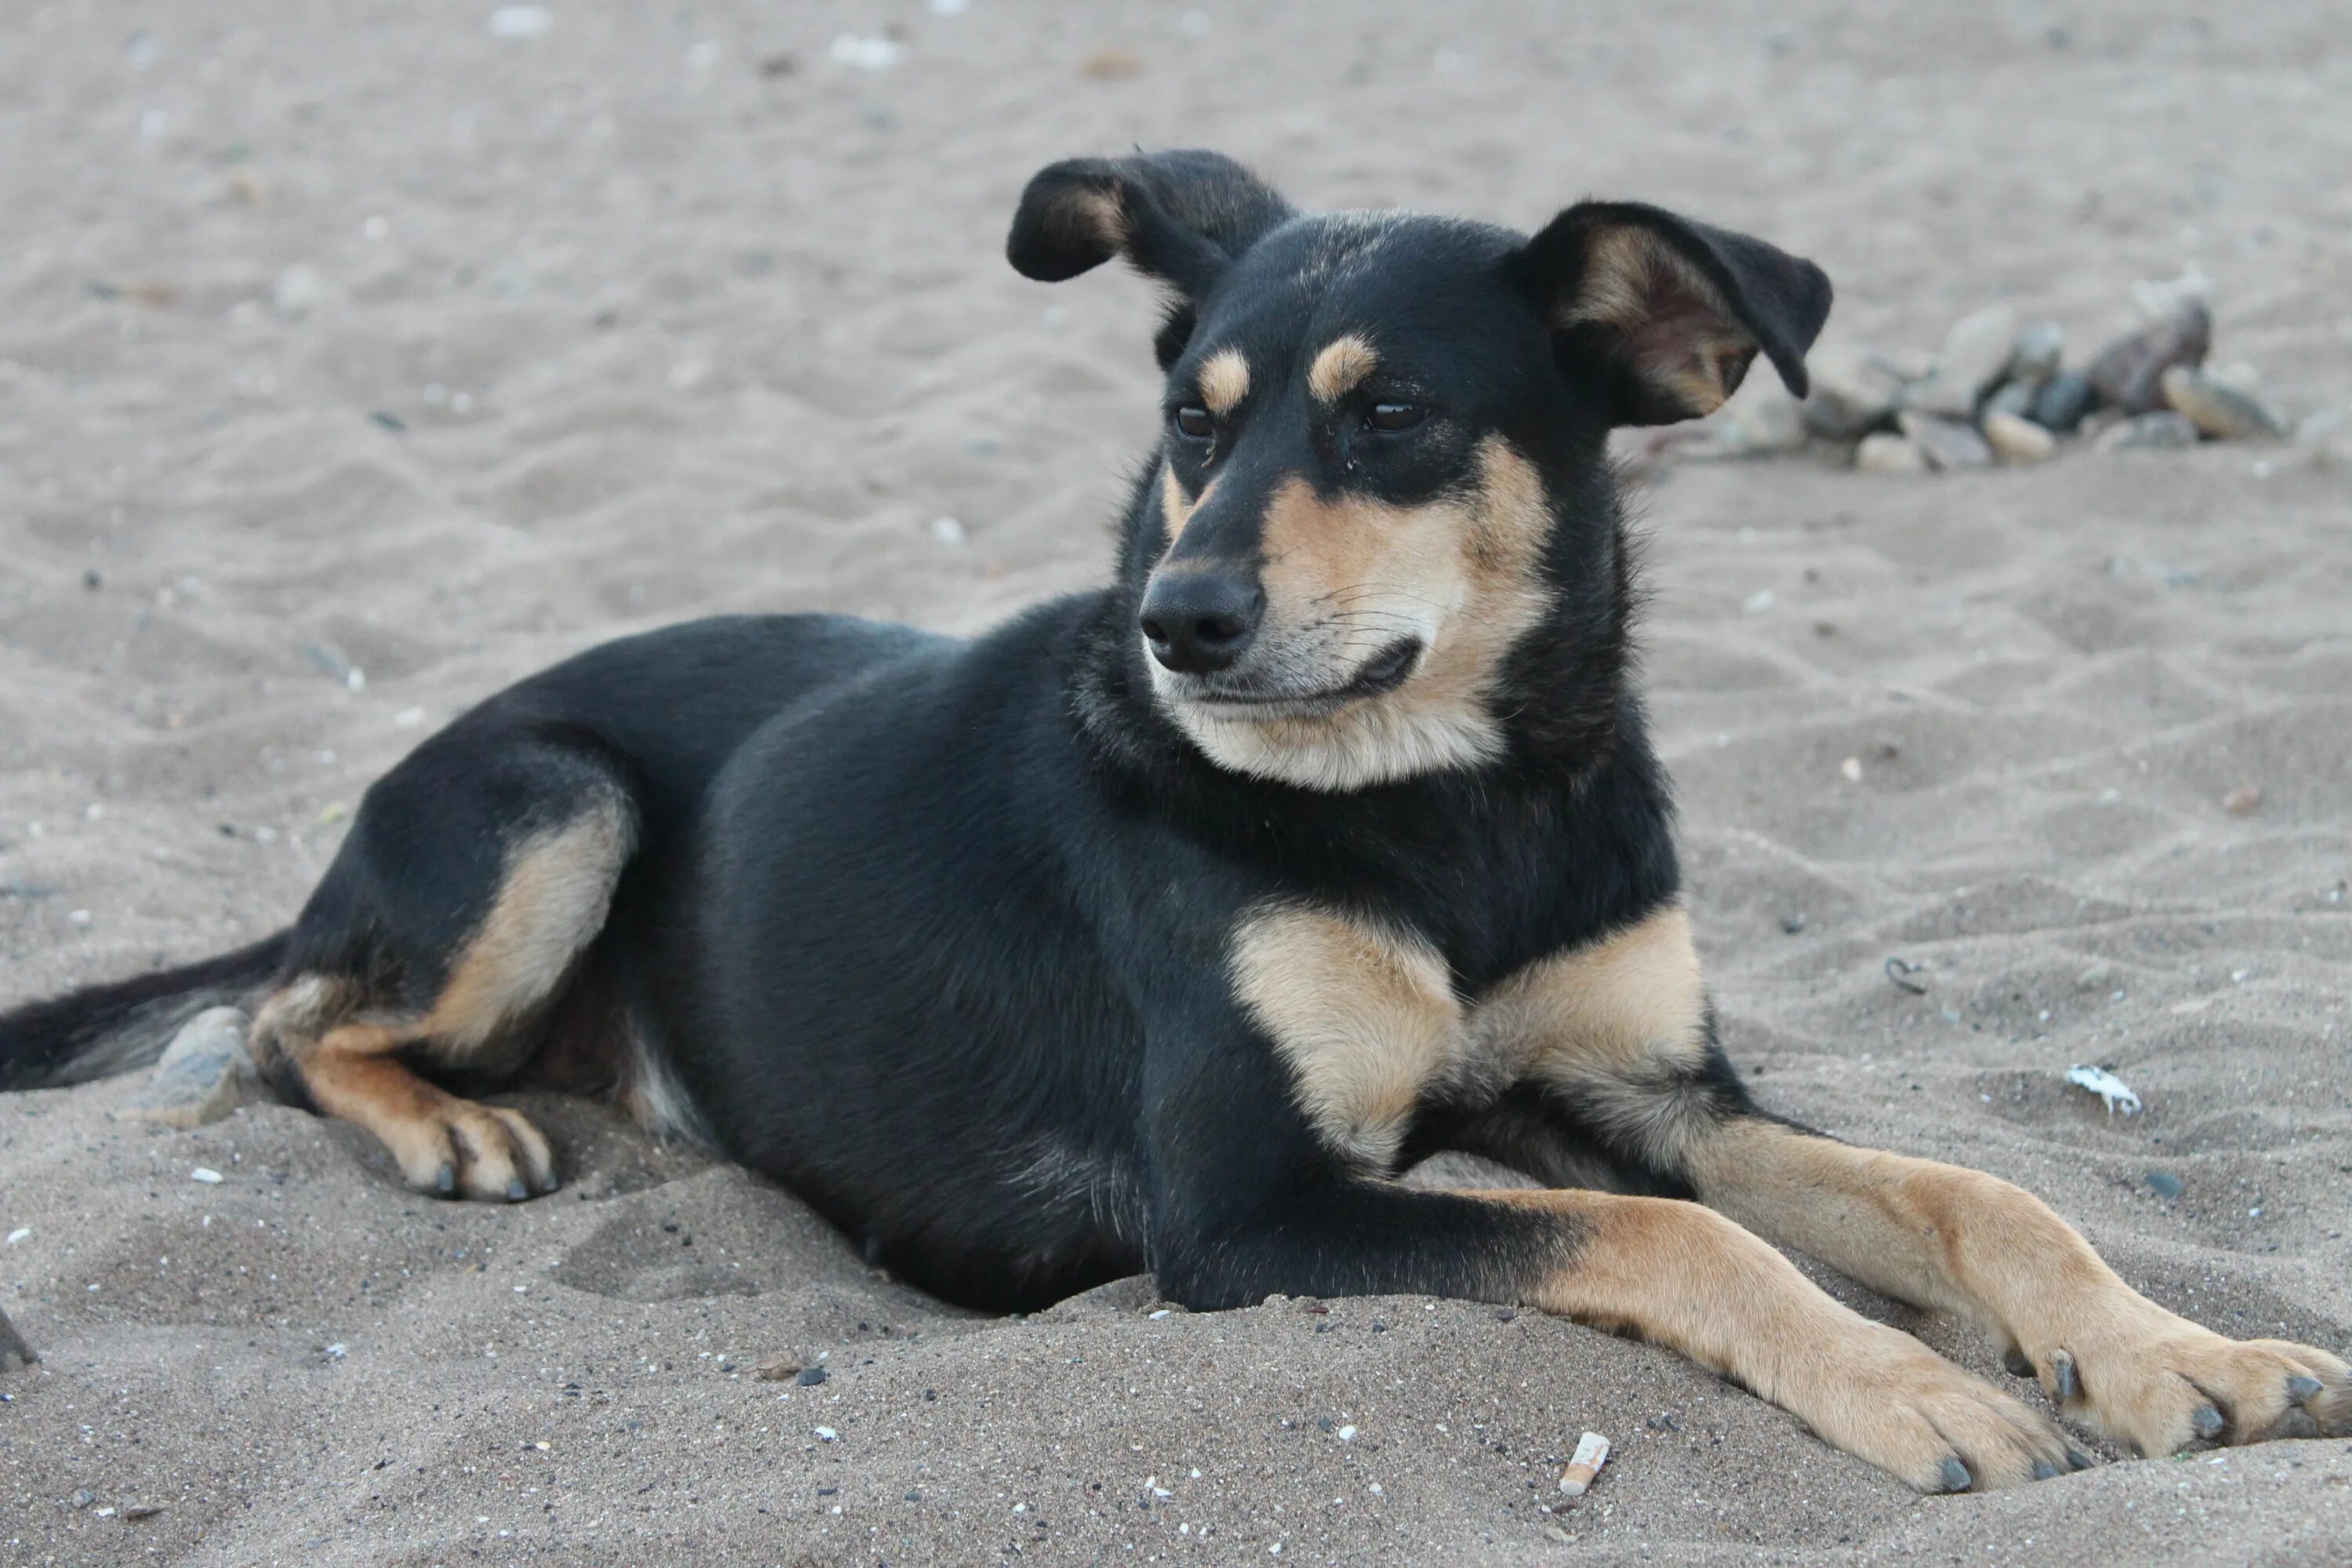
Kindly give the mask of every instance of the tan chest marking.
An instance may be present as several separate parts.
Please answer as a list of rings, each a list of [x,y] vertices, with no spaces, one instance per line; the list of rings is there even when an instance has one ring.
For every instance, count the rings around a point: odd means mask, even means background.
[[[1417,1105],[1433,1090],[1491,1089],[1531,1077],[1572,1091],[1600,1114],[1650,1114],[1660,1100],[1642,1084],[1697,1062],[1705,1049],[1705,994],[1685,912],[1672,905],[1597,943],[1529,965],[1472,1004],[1456,997],[1443,957],[1420,937],[1318,909],[1284,903],[1255,910],[1237,926],[1230,958],[1236,994],[1291,1073],[1296,1101],[1327,1147],[1371,1169],[1391,1166]]]
[[[1446,967],[1433,949],[1415,937],[1299,906],[1274,906],[1247,916],[1235,931],[1231,959],[1235,988],[1245,1008],[1269,1037],[1292,1074],[1297,1101],[1318,1134],[1334,1151],[1381,1170],[1392,1163],[1420,1095],[1449,1066],[1463,1043],[1463,1010],[1452,993]]]

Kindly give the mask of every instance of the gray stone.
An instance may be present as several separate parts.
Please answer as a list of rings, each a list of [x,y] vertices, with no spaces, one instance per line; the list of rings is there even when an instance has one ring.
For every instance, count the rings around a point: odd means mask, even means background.
[[[1927,460],[1920,448],[1906,436],[1879,431],[1864,437],[1856,448],[1854,460],[1857,470],[1886,474],[1920,474],[1928,471]]]
[[[4,1310],[0,1310],[0,1373],[15,1372],[37,1362],[39,1358],[19,1335]]]
[[[2062,435],[2074,433],[2095,405],[2097,396],[2087,374],[2081,371],[2060,371],[2037,390],[2029,416],[2047,429]]]
[[[2144,1174],[2148,1185],[2159,1198],[2168,1201],[2177,1200],[2185,1190],[2185,1184],[2181,1178],[2173,1173],[2158,1169],[2149,1169]]]
[[[1892,418],[1904,387],[1903,378],[1880,357],[1849,346],[1834,345],[1816,350],[1806,361],[1811,390],[1801,407],[1805,426],[1817,435],[1832,440],[1853,441],[1885,425]]]
[[[2086,369],[2091,384],[2104,401],[2137,416],[2166,407],[2161,377],[2173,365],[2201,366],[2210,347],[2211,321],[2203,302],[2189,298],[2174,311],[2105,346]]]
[[[2172,365],[2160,377],[2161,389],[2171,408],[2189,418],[2204,435],[2221,439],[2281,438],[2288,433],[2284,421],[2256,398],[2186,365]]]
[[[2037,387],[2059,373],[2062,366],[2066,339],[2063,327],[2053,321],[2042,321],[2021,329],[2014,339],[2010,374],[2012,379]]]
[[[2197,426],[2186,416],[2173,410],[2136,415],[2113,426],[2098,437],[2096,444],[2102,450],[2156,449],[2178,449],[2195,446],[2200,437]]]
[[[2013,377],[2001,384],[1985,402],[1982,413],[1987,418],[1995,414],[2004,414],[2028,419],[2038,395],[2038,384],[2019,378]]]
[[[215,1007],[203,1012],[182,1027],[159,1061],[149,1081],[125,1104],[113,1112],[116,1121],[140,1121],[182,1129],[202,1126],[226,1117],[240,1102],[243,1079],[252,1068],[247,1042],[251,1020],[235,1007]]]
[[[2004,376],[2011,363],[2017,333],[2014,310],[2005,303],[1991,304],[1959,320],[1948,335],[1933,374],[1906,391],[1905,405],[1930,414],[1963,418],[1972,416],[1980,397]]]
[[[1998,411],[1988,413],[1981,426],[1985,440],[2001,462],[2015,465],[2036,463],[2048,459],[2056,451],[2056,438],[2049,430],[2018,415]]]
[[[1960,419],[1943,417],[1916,409],[1906,409],[1897,418],[1904,434],[1919,448],[1932,468],[1941,471],[1990,466],[1993,460],[1993,451],[1974,426]]]

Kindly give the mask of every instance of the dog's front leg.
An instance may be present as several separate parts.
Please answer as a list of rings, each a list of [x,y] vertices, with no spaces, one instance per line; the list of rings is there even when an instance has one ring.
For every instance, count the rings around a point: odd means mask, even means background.
[[[2239,1441],[2352,1432],[2352,1374],[2335,1354],[2283,1341],[2235,1342],[2169,1312],[2131,1289],[2047,1205],[2017,1187],[1979,1172],[1849,1146],[1758,1115],[1716,1045],[1685,918],[1671,907],[1592,947],[1563,955],[1514,977],[1489,1010],[1488,1026],[1522,1043],[1531,1068],[1527,1088],[1555,1121],[1562,1146],[1595,1140],[1625,1166],[1684,1187],[1769,1240],[1800,1249],[1895,1298],[1975,1321],[2073,1416],[2144,1455],[2172,1453],[2197,1439]]]
[[[1216,1227],[1160,1240],[1160,1287],[1173,1299],[1202,1309],[1250,1304],[1273,1292],[1321,1295],[1433,1293],[1527,1305],[1670,1348],[1791,1411],[1828,1441],[1926,1492],[2002,1485],[2053,1474],[2074,1462],[2060,1432],[2021,1403],[1948,1363],[1909,1335],[1863,1317],[1824,1294],[1773,1247],[1723,1216],[1689,1201],[1570,1191],[1430,1193],[1363,1179],[1339,1178],[1269,1193],[1264,1203]]]
[[[2012,1371],[2035,1375],[2060,1407],[2142,1455],[2168,1454],[2198,1439],[2240,1442],[2352,1432],[2352,1376],[2340,1358],[2312,1347],[2279,1341],[2233,1341],[2163,1309],[2129,1287],[2074,1229],[2036,1197],[2004,1181],[1969,1169],[1851,1146],[1757,1118],[1737,1117],[1693,1147],[1690,1171],[1702,1199],[1774,1240],[1803,1250],[1894,1297],[1977,1321],[2003,1346]]]

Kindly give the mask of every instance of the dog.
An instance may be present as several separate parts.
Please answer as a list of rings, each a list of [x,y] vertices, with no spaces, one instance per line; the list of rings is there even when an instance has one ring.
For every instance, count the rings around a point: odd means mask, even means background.
[[[1850,1145],[1759,1110],[1719,1045],[1678,878],[1669,790],[1629,675],[1637,560],[1605,448],[1612,427],[1682,422],[1718,408],[1759,356],[1798,395],[1832,296],[1822,271],[1767,244],[1637,203],[1580,202],[1534,234],[1404,212],[1305,213],[1223,155],[1171,152],[1053,164],[1027,184],[1007,245],[1019,272],[1053,283],[1121,258],[1163,288],[1164,430],[1131,489],[1110,586],[1039,605],[975,641],[821,615],[714,618],[608,643],[520,683],[450,722],[373,786],[325,876],[289,930],[225,957],[21,1007],[0,1021],[0,1088],[65,1085],[150,1062],[177,1021],[226,999],[252,1005],[255,1056],[287,1099],[365,1128],[422,1193],[514,1201],[557,1186],[554,1152],[526,1116],[461,1094],[523,1084],[604,1089],[654,1131],[698,1140],[798,1194],[899,1277],[954,1303],[1021,1311],[1139,1269],[1192,1309],[1234,1308],[1275,1294],[1423,1293],[1521,1304],[1666,1345],[1794,1413],[1827,1441],[1926,1492],[1994,1488],[2088,1463],[2042,1414],[1814,1287],[1775,1247],[1796,1247],[1894,1299],[1969,1319],[2069,1417],[2136,1453],[2352,1430],[2352,1372],[2317,1348],[2221,1337],[2139,1296],[2040,1200],[1988,1174]],[[1438,1150],[1471,1151],[1531,1175],[1540,1189],[1434,1192],[1393,1178]]]

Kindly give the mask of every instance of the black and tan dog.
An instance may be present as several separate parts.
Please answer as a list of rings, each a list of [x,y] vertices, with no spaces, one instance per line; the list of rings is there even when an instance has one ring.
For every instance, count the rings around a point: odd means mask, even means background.
[[[1718,1047],[1679,889],[1667,787],[1625,675],[1634,570],[1604,447],[1612,426],[1685,420],[1721,405],[1759,353],[1795,389],[1831,297],[1822,272],[1766,245],[1639,205],[1579,204],[1536,235],[1400,213],[1304,214],[1222,156],[1180,153],[1051,166],[1028,186],[1009,244],[1021,272],[1058,281],[1120,255],[1167,287],[1165,434],[1133,491],[1112,587],[1043,605],[971,643],[836,617],[709,620],[601,647],[496,696],[430,739],[373,789],[333,865],[290,931],[212,962],[26,1007],[0,1021],[0,1083],[66,1084],[148,1060],[173,1019],[226,995],[256,1000],[256,1047],[289,1093],[373,1131],[420,1190],[500,1200],[556,1185],[549,1144],[521,1114],[456,1096],[466,1085],[603,1081],[651,1126],[694,1136],[789,1185],[910,1281],[961,1303],[1024,1309],[1139,1268],[1200,1309],[1288,1293],[1429,1292],[1532,1305],[1665,1343],[1796,1413],[1829,1441],[1927,1490],[2000,1486],[2084,1462],[2034,1410],[1816,1289],[1771,1244],[1799,1247],[1893,1297],[1973,1320],[2072,1417],[2139,1452],[2352,1429],[2352,1376],[2337,1357],[2289,1342],[2229,1341],[2140,1297],[2037,1199],[1989,1175],[1843,1144],[1759,1112]],[[1547,1182],[1543,1191],[1432,1193],[1391,1178],[1444,1147],[1485,1153]]]

